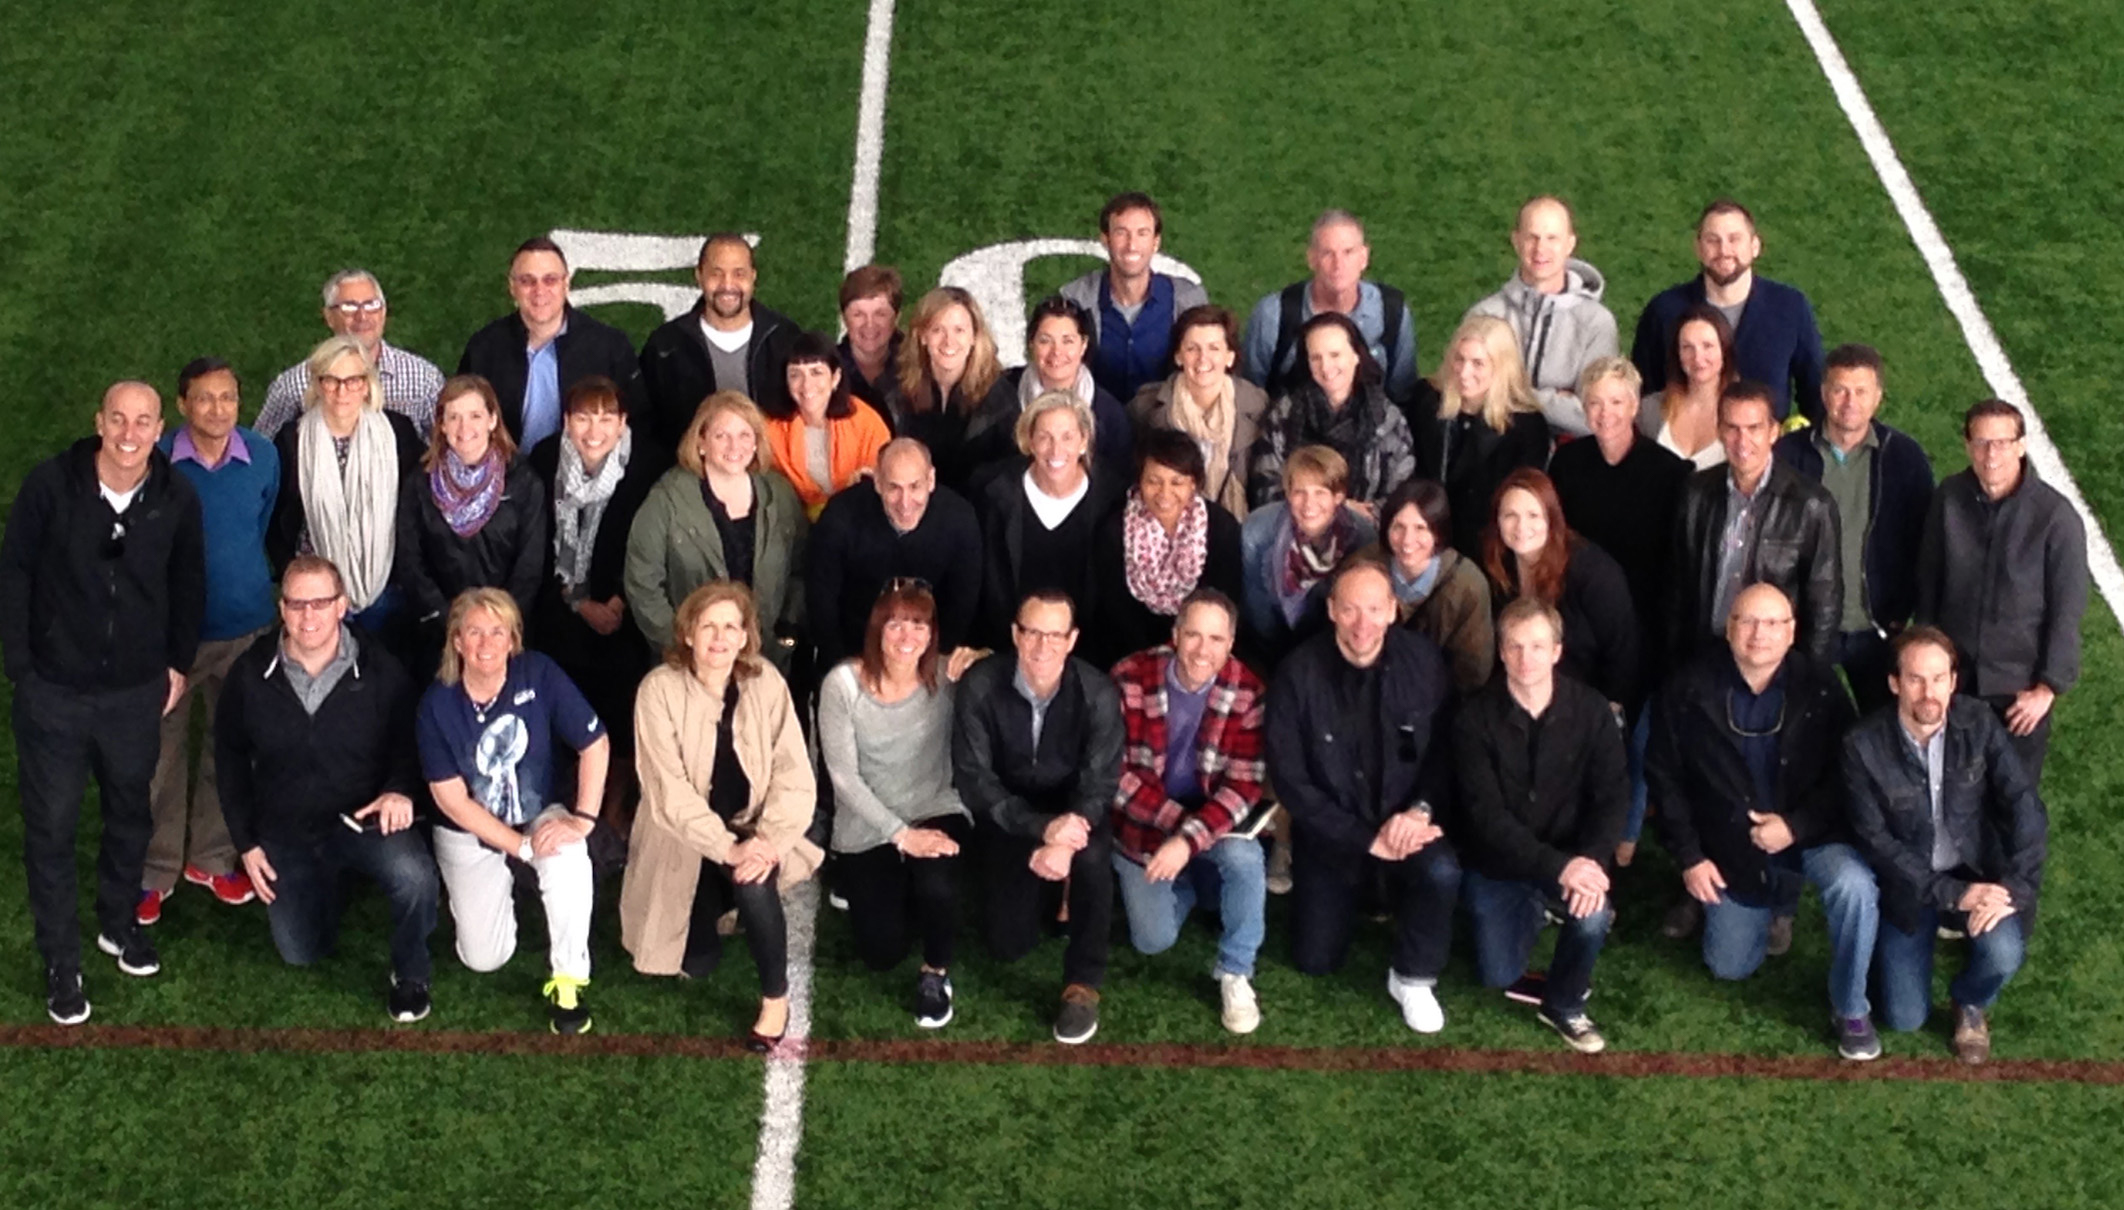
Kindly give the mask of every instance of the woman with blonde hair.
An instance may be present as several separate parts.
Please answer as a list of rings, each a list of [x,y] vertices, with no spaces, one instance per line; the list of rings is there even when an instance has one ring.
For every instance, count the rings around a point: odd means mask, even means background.
[[[1435,383],[1439,396],[1435,415],[1414,427],[1419,474],[1442,484],[1447,490],[1453,523],[1452,546],[1469,559],[1482,558],[1481,536],[1491,514],[1491,502],[1500,481],[1515,468],[1544,468],[1550,453],[1550,431],[1528,379],[1515,337],[1505,320],[1480,315],[1463,321],[1448,343]]]
[[[267,533],[267,553],[277,575],[297,554],[319,554],[342,570],[350,603],[349,621],[377,638],[403,660],[409,653],[408,612],[394,579],[398,542],[398,517],[401,479],[416,472],[426,447],[409,419],[384,409],[381,381],[375,366],[356,339],[338,334],[320,343],[310,355],[301,417],[281,429],[274,442],[283,469],[279,494]]]
[[[976,469],[1011,457],[1012,424],[1019,410],[1018,397],[1005,379],[991,330],[973,296],[962,288],[946,286],[932,290],[917,303],[899,358],[898,375],[902,412],[894,418],[897,435],[917,438],[930,449],[940,483],[966,495]]]
[[[706,398],[684,431],[676,453],[678,465],[661,476],[636,514],[629,534],[624,585],[635,623],[655,649],[667,649],[674,640],[674,609],[701,585],[724,578],[745,585],[770,631],[764,651],[780,667],[786,667],[794,634],[803,621],[802,554],[809,523],[788,480],[765,469],[765,419],[750,399],[738,392],[724,390]],[[790,634],[790,643],[777,640],[771,632],[776,627]]]
[[[636,761],[642,789],[620,901],[623,944],[641,974],[706,978],[718,967],[722,951],[716,920],[734,905],[758,971],[762,1001],[747,1044],[764,1053],[782,1039],[788,1023],[786,930],[780,893],[812,876],[824,854],[803,835],[815,812],[816,783],[790,691],[780,674],[761,655],[761,634],[751,592],[742,584],[719,579],[692,590],[675,612],[674,637],[663,664],[648,674],[638,690],[635,715]]]
[[[1017,416],[1015,435],[1020,457],[995,466],[973,499],[982,521],[985,571],[982,595],[982,643],[999,648],[1008,646],[1019,602],[1036,590],[1052,590],[1068,594],[1077,618],[1088,615],[1097,580],[1094,570],[1095,543],[1105,518],[1119,506],[1125,486],[1107,465],[1094,458],[1096,424],[1090,404],[1073,393],[1057,391],[1038,396]]]

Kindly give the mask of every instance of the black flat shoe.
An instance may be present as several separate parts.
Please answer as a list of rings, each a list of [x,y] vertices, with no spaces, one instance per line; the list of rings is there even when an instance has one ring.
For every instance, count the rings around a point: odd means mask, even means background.
[[[786,1024],[784,1031],[774,1035],[767,1035],[755,1030],[750,1030],[745,1041],[746,1050],[763,1055],[770,1054],[786,1038]]]

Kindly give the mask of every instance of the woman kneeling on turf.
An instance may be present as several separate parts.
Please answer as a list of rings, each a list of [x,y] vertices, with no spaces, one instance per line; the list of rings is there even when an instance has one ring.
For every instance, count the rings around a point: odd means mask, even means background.
[[[948,976],[958,919],[960,855],[971,834],[971,817],[952,785],[953,678],[939,661],[934,597],[919,581],[890,581],[871,612],[862,656],[842,662],[826,676],[819,696],[819,744],[835,795],[832,847],[839,855],[835,885],[849,900],[849,917],[861,958],[874,972],[893,969],[910,949],[910,919],[922,934],[922,960],[916,994],[916,1024],[939,1029],[952,1019],[952,988]]]
[[[642,791],[620,903],[623,943],[642,974],[704,978],[717,968],[722,948],[715,922],[733,903],[760,975],[762,1003],[747,1044],[764,1053],[783,1038],[788,1022],[786,932],[780,890],[809,878],[824,855],[803,836],[815,809],[816,784],[787,683],[761,655],[760,631],[751,593],[744,585],[721,579],[698,587],[678,607],[666,663],[645,677],[636,699],[636,760]]]

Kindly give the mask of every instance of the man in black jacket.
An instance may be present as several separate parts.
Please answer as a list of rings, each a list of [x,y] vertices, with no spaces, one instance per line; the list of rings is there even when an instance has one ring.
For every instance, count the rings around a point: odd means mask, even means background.
[[[1355,561],[1338,571],[1328,595],[1333,632],[1314,636],[1284,660],[1271,687],[1266,746],[1272,786],[1291,819],[1293,866],[1293,958],[1304,974],[1330,974],[1343,964],[1362,891],[1377,879],[1389,885],[1396,937],[1386,984],[1408,1027],[1423,1034],[1441,1031],[1445,1018],[1432,990],[1449,954],[1453,912],[1462,878],[1457,856],[1439,824],[1449,800],[1451,765],[1436,734],[1452,688],[1444,657],[1428,638],[1396,624],[1396,603],[1386,571],[1377,563]]]
[[[159,753],[159,721],[180,697],[197,652],[205,604],[204,546],[200,503],[191,486],[156,447],[162,426],[160,397],[145,383],[127,380],[107,390],[95,418],[96,434],[32,469],[15,498],[0,549],[0,655],[14,687],[13,714],[28,890],[37,946],[46,964],[48,1013],[61,1025],[79,1024],[90,1016],[80,973],[81,936],[76,911],[76,838],[82,795],[92,769],[98,778],[103,829],[97,868],[97,946],[131,976],[157,974],[160,957],[134,917],[152,825],[148,791]]]
[[[748,396],[770,417],[786,414],[790,406],[786,380],[788,353],[800,330],[788,317],[754,302],[756,273],[753,249],[741,234],[723,231],[706,237],[697,260],[696,279],[702,293],[692,310],[659,326],[643,345],[640,357],[641,380],[649,403],[645,427],[665,448],[676,448],[701,403],[717,390],[735,390]]]
[[[1612,857],[1629,811],[1630,785],[1620,724],[1603,695],[1582,683],[1554,674],[1562,653],[1563,620],[1552,605],[1528,595],[1506,605],[1497,624],[1503,681],[1493,681],[1467,703],[1454,724],[1460,798],[1455,816],[1464,872],[1463,890],[1473,921],[1478,966],[1485,986],[1504,989],[1521,981],[1548,908],[1563,917],[1553,964],[1544,978],[1525,982],[1541,984],[1539,1018],[1580,1053],[1599,1053],[1605,1041],[1584,1010],[1592,972],[1614,918],[1606,862]]]
[[[980,601],[983,563],[980,525],[970,504],[950,489],[939,487],[929,450],[914,438],[897,438],[880,449],[875,474],[831,496],[812,529],[807,548],[806,587],[812,610],[819,668],[826,669],[861,652],[870,614],[878,597],[892,579],[912,579],[927,582],[936,600],[939,650],[949,654],[969,642]]]
[[[1772,460],[1777,425],[1767,387],[1743,380],[1727,387],[1718,404],[1718,425],[1727,465],[1695,472],[1684,486],[1675,522],[1669,609],[1669,667],[1678,667],[1719,644],[1737,596],[1746,585],[1761,582],[1777,587],[1796,610],[1798,645],[1821,662],[1836,659],[1844,606],[1836,504],[1827,491]]]
[[[1053,919],[1056,893],[1066,888],[1069,941],[1064,957],[1065,988],[1054,1028],[1056,1041],[1072,1045],[1089,1040],[1097,1029],[1099,994],[1107,964],[1114,896],[1111,807],[1118,787],[1124,731],[1117,691],[1103,672],[1070,656],[1078,638],[1073,605],[1062,593],[1034,593],[1022,601],[1013,630],[1016,654],[998,653],[971,667],[957,689],[953,743],[954,787],[977,821],[975,840],[985,878],[987,943],[1002,961],[1016,961],[1039,943],[1042,918]]]
[[[392,916],[390,1015],[401,1023],[421,1020],[430,1010],[428,939],[436,924],[439,882],[434,860],[413,824],[413,795],[420,782],[412,739],[415,696],[410,679],[379,643],[361,642],[343,622],[349,605],[337,567],[317,556],[298,556],[282,575],[280,609],[282,625],[263,636],[233,663],[219,707],[215,740],[223,812],[243,865],[267,910],[275,946],[286,963],[308,966],[334,950],[342,904],[342,872],[356,870],[381,886]]]
[[[1841,1056],[1866,1061],[1881,1053],[1866,994],[1878,920],[1877,889],[1872,871],[1851,844],[1837,754],[1854,715],[1850,699],[1831,666],[1793,647],[1794,615],[1786,598],[1773,586],[1756,584],[1740,593],[1728,625],[1729,650],[1705,655],[1678,672],[1662,690],[1646,769],[1668,848],[1682,872],[1684,890],[1704,910],[1703,958],[1717,979],[1738,980],[1750,977],[1770,951],[1774,915],[1790,916],[1802,877],[1820,891],[1832,946],[1828,989]]]
[[[1891,702],[1889,640],[1908,622],[1917,601],[1917,553],[1935,487],[1931,463],[1915,439],[1875,419],[1882,400],[1882,365],[1879,353],[1870,346],[1848,343],[1829,352],[1822,391],[1824,422],[1786,435],[1775,444],[1775,459],[1825,488],[1837,505],[1843,594],[1837,662],[1842,668],[1862,714]]]
[[[2033,928],[2047,843],[2047,816],[2033,779],[2023,770],[2004,725],[1981,702],[1957,695],[1953,641],[1935,627],[1916,626],[1900,635],[1895,645],[1895,708],[1870,715],[1845,739],[1843,760],[1853,828],[1880,876],[1879,984],[1888,1028],[1905,1031],[1921,1028],[1930,1012],[1935,931],[1942,922],[1967,934],[1968,961],[1949,986],[1955,1008],[1953,1044],[1962,1061],[1974,1064],[1989,1058],[1990,1036],[1986,1014],[2022,962],[2027,938]]]
[[[2085,529],[2078,514],[2060,492],[2039,480],[2025,455],[2025,420],[2015,406],[1996,399],[1979,402],[1965,413],[1964,432],[1971,467],[1941,482],[1925,526],[1918,554],[1916,619],[1943,629],[1960,652],[1962,685],[2001,716],[2032,785],[2040,789],[2055,698],[2071,689],[2080,672],[2081,622],[2087,605],[2089,581]]]
[[[534,237],[519,245],[511,260],[507,282],[516,310],[485,325],[468,340],[456,372],[486,377],[500,401],[504,425],[519,449],[530,449],[561,428],[565,393],[579,380],[597,373],[613,379],[627,399],[630,411],[639,414],[642,403],[640,371],[631,342],[623,332],[587,316],[568,303],[570,272],[560,247],[548,237]]]

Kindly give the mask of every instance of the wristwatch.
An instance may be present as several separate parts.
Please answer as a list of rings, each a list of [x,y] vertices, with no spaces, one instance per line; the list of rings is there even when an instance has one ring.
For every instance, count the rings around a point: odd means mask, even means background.
[[[518,858],[528,864],[534,860],[535,852],[532,840],[526,835],[521,841],[517,854]]]

